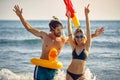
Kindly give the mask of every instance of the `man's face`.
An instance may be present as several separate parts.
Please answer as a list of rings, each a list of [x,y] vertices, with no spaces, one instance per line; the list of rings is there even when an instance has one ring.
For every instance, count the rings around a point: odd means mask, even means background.
[[[60,25],[54,29],[54,34],[56,37],[60,37],[63,29],[61,25]]]

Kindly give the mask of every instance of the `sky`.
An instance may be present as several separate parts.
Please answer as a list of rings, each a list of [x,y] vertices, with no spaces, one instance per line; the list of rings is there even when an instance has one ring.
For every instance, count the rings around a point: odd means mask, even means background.
[[[0,20],[17,20],[19,19],[13,11],[12,9],[13,9],[15,4],[18,4],[22,9],[23,7],[23,15],[25,19],[30,20],[47,20],[52,18],[52,16],[55,16],[62,20],[66,20],[68,18],[65,15],[66,9],[65,5],[63,1],[64,0],[0,0]],[[84,12],[84,7],[88,5],[86,4],[90,4],[90,12],[89,16],[91,20],[120,20],[120,0],[71,0],[73,4],[75,10],[79,19],[79,20],[83,20],[85,19]]]

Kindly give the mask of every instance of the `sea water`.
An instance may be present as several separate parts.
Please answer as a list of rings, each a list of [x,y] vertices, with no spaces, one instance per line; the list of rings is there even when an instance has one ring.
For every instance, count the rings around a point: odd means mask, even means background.
[[[33,80],[33,76],[34,68],[35,66],[30,63],[30,59],[35,57],[38,58],[40,57],[41,53],[42,42],[41,42],[40,38],[38,38],[33,35],[27,31],[21,23],[20,21],[0,20],[0,80]],[[95,78],[91,80],[98,80],[120,80],[120,63],[119,65],[120,59],[120,21],[91,21],[91,30],[93,34],[97,28],[103,27],[106,29],[105,30],[104,34],[100,35],[100,36],[93,39],[92,40],[92,44],[90,54],[87,61],[85,74],[87,75],[88,80],[90,80],[91,76],[93,76]],[[66,70],[69,65],[71,61],[72,57],[71,53],[72,51],[69,45],[65,45],[62,50],[59,56],[59,62],[60,60],[63,64],[64,66],[60,71],[59,69],[58,75],[55,76],[55,80],[65,80]],[[49,25],[49,20],[32,20],[34,21],[29,21],[29,22],[32,26],[33,27],[44,31],[49,32],[49,28],[48,23]],[[79,21],[81,22],[81,26],[85,31],[85,21]],[[65,21],[61,21],[63,25],[63,26],[67,26],[67,22]],[[64,30],[67,37],[67,28],[64,28]],[[73,27],[73,32],[75,29],[75,27]]]

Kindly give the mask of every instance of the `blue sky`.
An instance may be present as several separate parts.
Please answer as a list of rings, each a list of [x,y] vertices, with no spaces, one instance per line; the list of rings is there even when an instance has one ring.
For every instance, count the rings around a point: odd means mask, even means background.
[[[18,18],[12,10],[15,4],[18,4],[22,9],[23,7],[23,17],[24,15],[25,19],[32,20],[42,20],[51,19],[52,16],[56,16],[60,19],[67,19],[65,15],[65,11],[66,11],[65,5],[63,1],[64,0],[0,0],[0,19],[9,20],[17,20]],[[77,13],[78,17],[80,20],[84,20],[85,19],[84,16],[84,6],[88,4],[89,2],[90,4],[90,19],[93,20],[120,20],[120,12],[119,8],[120,4],[120,0],[72,0],[73,5],[75,10]]]

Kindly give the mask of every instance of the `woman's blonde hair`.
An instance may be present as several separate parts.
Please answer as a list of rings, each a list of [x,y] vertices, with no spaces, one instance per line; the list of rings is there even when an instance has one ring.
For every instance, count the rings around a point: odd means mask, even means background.
[[[81,28],[77,28],[74,33],[74,36],[76,36],[77,33],[80,32],[83,34],[84,38],[82,40],[83,44],[85,44],[87,40],[87,39],[86,35],[85,35],[83,30]],[[77,44],[76,39],[75,41],[75,37],[74,39],[75,44]]]

